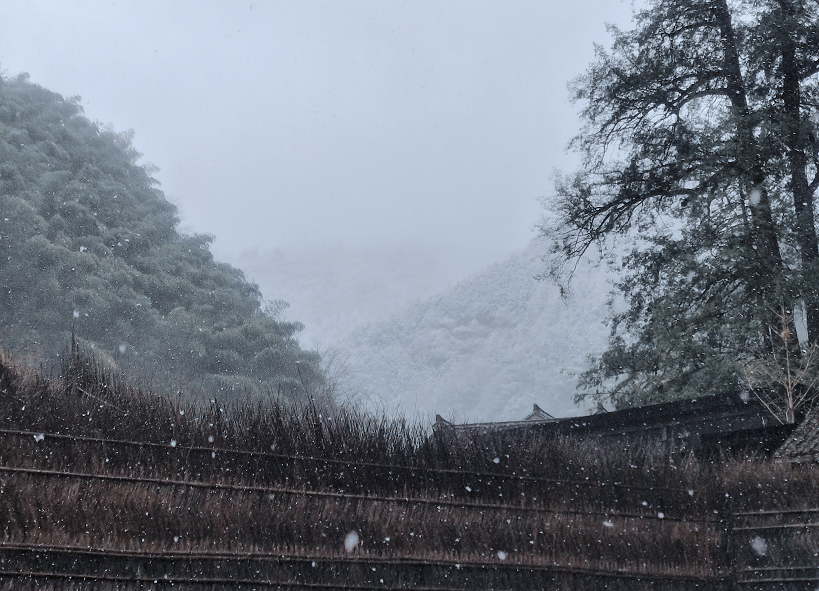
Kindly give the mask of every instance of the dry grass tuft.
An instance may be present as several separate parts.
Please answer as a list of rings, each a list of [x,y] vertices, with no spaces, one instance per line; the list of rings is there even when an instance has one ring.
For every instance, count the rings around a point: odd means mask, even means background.
[[[670,577],[701,582],[717,580],[728,572],[726,528],[728,511],[797,508],[819,495],[819,470],[811,465],[797,468],[753,458],[735,458],[712,464],[647,443],[607,443],[603,449],[594,440],[552,439],[536,434],[492,433],[431,437],[424,426],[344,409],[333,412],[311,406],[288,408],[272,404],[198,405],[132,388],[74,346],[58,377],[48,377],[0,355],[0,540],[9,548],[19,545],[85,547],[113,553],[244,553],[261,556],[312,557],[327,561],[379,560],[406,574],[433,563],[456,578],[455,565],[490,565],[483,587],[503,584],[496,577],[546,568],[565,573],[619,573],[632,578]],[[75,588],[130,588],[123,583],[85,582]],[[354,530],[360,538],[351,556],[345,549],[345,537]],[[799,553],[815,544],[813,538],[789,543]],[[560,579],[577,588],[595,588],[585,579]],[[40,588],[72,589],[49,579]],[[742,532],[743,549],[753,536]]]

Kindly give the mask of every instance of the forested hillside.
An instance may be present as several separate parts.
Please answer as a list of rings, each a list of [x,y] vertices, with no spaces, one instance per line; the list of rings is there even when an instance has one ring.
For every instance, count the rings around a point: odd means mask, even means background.
[[[608,330],[600,321],[605,317],[608,286],[603,275],[581,267],[576,276],[573,293],[564,302],[556,285],[534,279],[543,267],[544,244],[534,241],[528,249],[461,282],[447,292],[420,301],[385,321],[373,322],[351,333],[339,346],[346,356],[350,386],[376,401],[383,400],[389,408],[397,407],[409,414],[441,414],[463,420],[519,420],[531,411],[533,402],[557,416],[578,412],[573,403],[577,374],[587,370],[586,356],[604,348]]]
[[[228,397],[247,393],[299,396],[321,384],[317,355],[302,350],[295,337],[301,325],[276,318],[282,304],[263,304],[258,288],[237,269],[215,261],[210,251],[211,236],[181,234],[175,206],[168,202],[132,144],[130,132],[119,133],[86,119],[76,99],[67,99],[29,82],[27,75],[0,80],[0,346],[33,360],[55,361],[69,343],[72,329],[82,344],[115,368],[149,379],[154,387],[171,385]]]

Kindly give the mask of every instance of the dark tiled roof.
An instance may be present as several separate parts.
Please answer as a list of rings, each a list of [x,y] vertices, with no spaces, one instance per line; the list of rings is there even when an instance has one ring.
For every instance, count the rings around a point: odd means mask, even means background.
[[[793,429],[794,425],[782,425],[755,396],[746,392],[734,392],[676,401],[610,412],[599,412],[586,416],[557,419],[532,420],[534,413],[527,420],[497,423],[479,423],[455,425],[439,419],[434,426],[435,430],[452,430],[458,432],[475,432],[536,430],[545,434],[587,437],[624,437],[635,439],[675,440],[692,445],[692,449],[757,449],[769,453],[778,448]],[[814,434],[819,439],[819,425]]]
[[[796,462],[815,461],[819,460],[819,408],[814,408],[807,415],[800,425],[795,429],[791,435],[775,453],[774,458]]]
[[[553,416],[541,409],[537,404],[533,404],[533,411],[522,420],[527,421],[552,421],[557,420]]]
[[[620,435],[632,433],[647,433],[671,428],[677,436],[685,437],[689,432],[702,435],[768,427],[779,423],[755,397],[746,393],[725,393],[691,399],[687,399],[579,417],[561,419],[556,427],[560,432],[593,433],[604,435]]]
[[[436,414],[436,420],[432,427],[434,431],[444,429],[448,429],[458,431],[492,431],[496,430],[528,428],[535,424],[540,424],[548,422],[554,422],[560,420],[547,413],[536,404],[534,404],[532,412],[520,421],[477,423],[455,424],[443,419],[440,414]]]
[[[754,396],[744,393],[728,393],[675,401],[609,412],[598,411],[593,415],[555,419],[535,405],[535,411],[522,421],[487,423],[453,424],[436,415],[438,426],[459,429],[481,429],[538,428],[550,432],[571,433],[622,434],[634,431],[644,432],[649,429],[673,426],[683,430],[687,427],[696,428],[699,433],[717,431],[758,428],[776,424],[776,420]],[[538,411],[544,414],[537,418]]]

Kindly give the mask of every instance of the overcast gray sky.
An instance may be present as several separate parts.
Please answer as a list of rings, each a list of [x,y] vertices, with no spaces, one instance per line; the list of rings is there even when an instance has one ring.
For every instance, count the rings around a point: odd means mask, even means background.
[[[593,42],[607,44],[606,21],[628,27],[633,7],[628,0],[468,1],[289,2],[170,0],[109,1],[3,0],[0,10],[0,66],[7,73],[29,72],[33,81],[66,96],[80,95],[87,115],[118,130],[135,129],[135,147],[161,170],[157,175],[168,198],[179,206],[185,230],[214,233],[216,255],[229,256],[249,247],[290,249],[320,242],[356,248],[384,245],[428,245],[463,255],[472,271],[526,245],[541,211],[536,198],[550,193],[553,168],[573,168],[576,159],[563,153],[565,145],[578,128],[576,109],[569,103],[566,82],[584,70],[593,57]]]

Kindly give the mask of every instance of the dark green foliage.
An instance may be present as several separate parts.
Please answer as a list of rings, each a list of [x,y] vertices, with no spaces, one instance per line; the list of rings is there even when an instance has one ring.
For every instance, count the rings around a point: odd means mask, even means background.
[[[274,308],[263,308],[260,292],[239,270],[215,261],[209,251],[211,236],[179,234],[176,207],[167,201],[150,174],[150,167],[137,164],[140,155],[131,144],[132,132],[118,133],[87,120],[76,100],[66,99],[29,82],[26,75],[0,80],[0,336],[4,345],[23,355],[54,361],[74,330],[85,346],[96,348],[110,363],[159,387],[178,386],[219,396],[250,394],[301,396],[322,384],[317,355],[301,350],[295,337],[301,326],[277,319]]]
[[[573,98],[582,103],[585,126],[572,145],[585,156],[581,173],[558,179],[556,197],[547,204],[555,215],[541,227],[555,242],[550,271],[564,280],[566,267],[597,245],[619,277],[615,287],[628,306],[611,314],[611,346],[582,377],[579,386],[622,407],[739,388],[745,364],[772,353],[780,344],[770,335],[781,332],[778,318],[782,309],[804,311],[809,342],[819,342],[819,256],[814,215],[819,140],[816,132],[819,11],[815,4],[794,0],[764,0],[736,3],[725,0],[654,0],[636,15],[634,31],[613,30],[614,43],[610,53],[598,48],[597,62],[572,84]],[[787,346],[798,356],[795,330]]]

